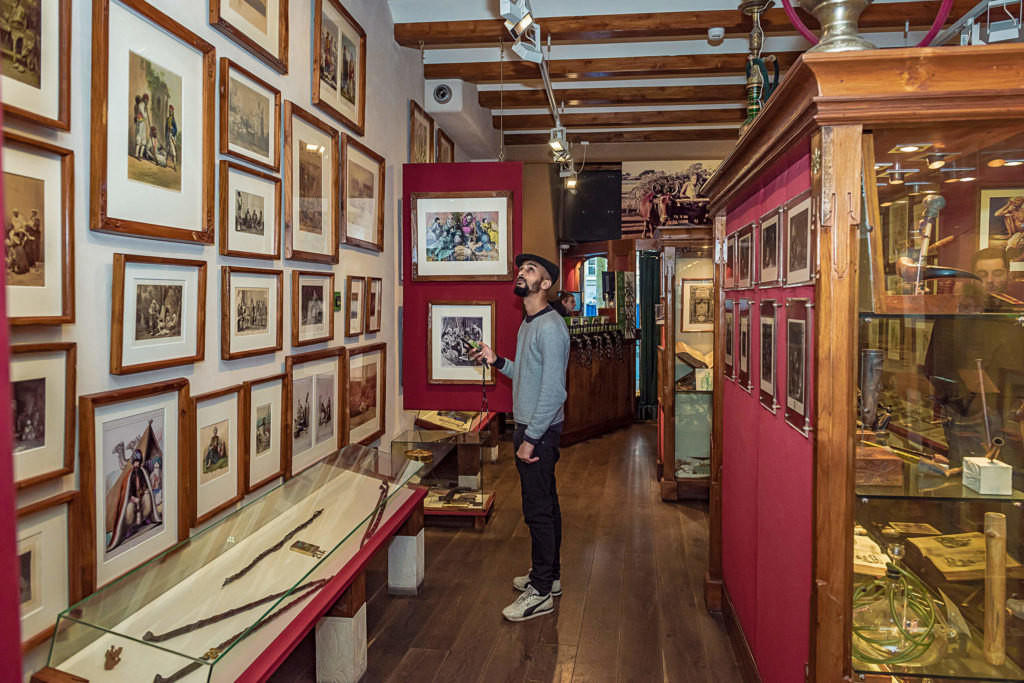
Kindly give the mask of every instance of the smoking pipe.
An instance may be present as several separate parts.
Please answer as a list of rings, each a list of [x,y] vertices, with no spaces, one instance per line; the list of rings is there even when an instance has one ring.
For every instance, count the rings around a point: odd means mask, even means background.
[[[922,280],[954,278],[960,278],[980,280],[978,276],[969,271],[952,267],[923,265],[918,264],[908,257],[904,256],[898,259],[896,266],[897,273],[906,282],[918,282]]]

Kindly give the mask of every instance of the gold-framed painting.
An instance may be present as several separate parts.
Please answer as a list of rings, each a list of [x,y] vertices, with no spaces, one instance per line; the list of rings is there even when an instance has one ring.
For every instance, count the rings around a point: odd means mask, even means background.
[[[14,473],[15,486],[18,490],[61,477],[74,472],[75,452],[75,418],[77,347],[73,342],[13,344],[10,348],[10,364],[9,375],[11,395]]]
[[[232,360],[271,353],[283,348],[283,271],[279,270],[229,266],[221,266],[221,359]]]
[[[383,157],[353,138],[346,136],[342,154],[343,161],[342,196],[343,215],[341,241],[346,244],[378,252],[383,251],[384,229],[384,196],[386,163]]]
[[[219,150],[221,154],[244,160],[276,173],[280,168],[281,94],[279,90],[229,59],[223,56],[220,60],[220,82],[219,89],[220,121]]]
[[[317,67],[313,70],[312,85],[312,104],[325,112],[359,135],[363,135],[365,130],[366,62],[366,32],[338,0],[315,0],[313,23],[314,54],[317,60]]]
[[[242,457],[243,434],[245,421],[244,404],[242,399],[243,385],[234,385],[192,397],[193,439],[192,455],[189,461],[189,505],[190,525],[196,528],[243,498],[245,485]]]
[[[5,19],[0,25],[0,89],[5,117],[13,117],[39,125],[70,132],[70,118],[71,0],[0,0],[0,15]]]
[[[430,163],[434,161],[434,132],[435,124],[432,117],[424,111],[422,107],[414,100],[410,100],[409,139],[409,163]]]
[[[209,0],[209,23],[216,29],[246,49],[272,69],[282,74],[288,74],[289,18],[289,0]]]
[[[284,102],[284,135],[283,180],[284,202],[285,258],[322,263],[338,263],[339,248],[338,231],[339,220],[338,181],[340,144],[338,131],[312,114],[289,101]]]
[[[368,445],[379,438],[384,434],[386,425],[386,385],[387,345],[383,342],[348,349],[348,397],[349,439],[351,443]]]

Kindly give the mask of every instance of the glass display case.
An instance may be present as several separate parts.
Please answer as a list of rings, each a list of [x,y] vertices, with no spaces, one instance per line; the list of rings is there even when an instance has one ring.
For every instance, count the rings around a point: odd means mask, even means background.
[[[344,448],[69,608],[59,617],[48,660],[49,667],[93,681],[234,681],[241,677],[260,656],[321,593],[346,566],[415,495],[408,484],[424,465],[359,445]]]

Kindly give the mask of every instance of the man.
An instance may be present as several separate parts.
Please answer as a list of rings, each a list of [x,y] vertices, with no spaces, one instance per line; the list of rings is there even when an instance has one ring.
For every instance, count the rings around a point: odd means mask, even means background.
[[[173,160],[175,170],[177,170],[177,151],[176,146],[178,131],[178,127],[175,118],[173,105],[169,105],[168,109],[168,113],[165,125],[165,138],[167,150],[167,158],[169,163]]]
[[[149,146],[148,132],[149,126],[147,122],[149,117],[148,109],[149,103],[149,93],[135,96],[135,101],[133,113],[133,117],[135,128],[135,152],[134,156],[139,159],[145,159],[147,150]]]
[[[473,354],[474,360],[487,362],[513,380],[513,405],[516,427],[513,436],[517,469],[520,475],[524,518],[530,529],[532,564],[529,574],[513,578],[513,587],[523,594],[501,612],[509,621],[522,621],[553,612],[553,598],[561,595],[559,554],[561,538],[561,518],[555,479],[555,465],[559,458],[558,445],[562,430],[566,372],[569,353],[569,333],[564,323],[547,301],[547,292],[558,279],[558,266],[538,255],[520,253],[515,260],[518,272],[514,293],[523,298],[526,316],[518,331],[515,361],[502,358],[484,343]]]

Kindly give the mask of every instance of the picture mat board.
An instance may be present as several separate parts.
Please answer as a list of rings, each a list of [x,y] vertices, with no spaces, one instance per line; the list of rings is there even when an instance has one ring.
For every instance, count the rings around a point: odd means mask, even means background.
[[[493,347],[495,324],[495,305],[490,303],[430,302],[428,306],[428,382],[432,384],[436,383],[457,384],[482,384],[482,376],[486,378],[483,383],[492,384],[496,381],[494,368],[489,365],[484,370],[482,365],[467,362],[468,355],[463,349],[460,338],[456,340],[459,344],[458,362],[465,365],[452,365],[444,353],[446,349],[443,338],[444,323],[446,319],[467,318],[480,319],[480,328],[483,343]],[[449,346],[448,351],[455,352],[455,346]]]
[[[382,182],[384,178],[384,169],[383,162],[371,157],[350,140],[346,142],[344,182],[345,183],[344,230],[346,243],[382,250],[383,204]],[[366,197],[368,180],[372,197]]]
[[[814,282],[816,268],[815,257],[816,247],[810,194],[807,192],[788,202],[784,219],[785,231],[785,282],[787,286]]]
[[[53,630],[58,616],[71,602],[72,589],[69,578],[73,539],[69,528],[70,510],[69,503],[65,502],[19,517],[17,524],[17,559],[20,566],[22,556],[26,551],[35,554],[31,559],[30,599],[21,603],[21,638],[23,643],[30,643]]]
[[[227,319],[229,324],[227,353],[232,355],[239,354],[257,355],[261,353],[271,353],[283,347],[281,312],[282,308],[281,271],[270,273],[255,273],[225,270],[221,273],[229,282],[228,314]],[[266,332],[253,332],[239,335],[238,294],[240,289],[268,290]]]
[[[248,474],[245,491],[250,492],[270,480],[283,475],[283,446],[286,430],[284,407],[284,377],[249,384],[248,449]],[[269,406],[270,422],[270,434],[269,447],[262,452],[258,451],[257,437],[258,421],[265,406]]]
[[[812,356],[811,350],[813,329],[807,299],[786,299],[786,358],[785,413],[786,421],[805,436],[809,435],[811,402],[810,393],[810,364]]]
[[[346,277],[345,318],[345,336],[357,336],[362,334],[365,324],[364,317],[365,313],[366,279],[361,277],[350,276]]]
[[[287,0],[265,0],[266,8],[266,25],[263,26],[262,17],[249,6],[245,0],[210,0],[210,23],[234,39],[240,34],[257,48],[253,53],[270,66],[281,73],[287,73],[288,49],[287,10]],[[220,17],[216,16],[216,5],[219,5]],[[223,22],[230,24],[230,28],[226,31]],[[283,27],[280,22],[282,17],[286,23]],[[242,42],[243,47],[252,48]]]
[[[276,259],[280,257],[281,211],[281,182],[275,178],[263,175],[257,175],[244,167],[225,161],[220,161],[221,184],[221,229],[219,250],[221,254],[254,258]],[[263,198],[263,234],[241,231],[236,226],[238,211],[236,195],[239,191]]]
[[[221,84],[222,94],[220,99],[221,111],[220,122],[221,128],[220,153],[252,163],[273,171],[278,171],[280,166],[280,134],[281,128],[280,107],[281,93],[264,81],[259,80],[240,66],[225,58],[221,58]],[[258,138],[255,144],[248,144],[236,135],[232,135],[232,115],[231,104],[234,99],[243,105],[257,104],[255,114],[264,106],[263,116],[258,119],[265,127],[267,142],[265,150],[260,147]]]
[[[75,356],[75,351],[52,350],[27,353],[12,353],[10,359],[10,380],[12,387],[12,401],[17,395],[17,386],[20,382],[41,379],[44,387],[45,409],[43,427],[43,444],[20,449],[13,444],[14,478],[17,487],[24,486],[23,482],[36,482],[58,477],[73,471],[75,414],[74,407],[75,368],[69,360]],[[71,408],[68,415],[69,400]]]
[[[366,443],[371,442],[382,434],[385,428],[384,421],[386,413],[386,347],[361,352],[358,348],[349,351],[349,408],[350,429],[349,440],[353,443]],[[368,410],[373,415],[368,419],[363,415],[357,416],[353,414],[353,402],[358,383],[367,381],[364,375],[369,368],[375,368],[374,383],[374,407]]]
[[[757,272],[757,283],[762,286],[771,286],[779,284],[782,280],[782,259],[784,252],[782,248],[784,242],[781,227],[783,223],[782,218],[783,212],[777,209],[765,214],[757,224],[758,242],[758,248],[756,252]]]
[[[411,198],[412,208],[413,252],[412,256],[413,280],[428,278],[457,280],[470,277],[485,277],[496,280],[512,280],[512,210],[511,191],[498,191],[491,193],[464,193],[471,196],[435,196],[442,193],[412,193]],[[496,213],[498,218],[494,222],[499,235],[497,244],[498,256],[496,260],[478,261],[428,261],[428,244],[427,233],[432,222],[427,219],[427,214],[449,214],[454,212]]]
[[[193,517],[193,523],[200,524],[212,514],[240,499],[243,494],[241,483],[241,462],[239,456],[241,452],[242,426],[239,421],[240,389],[222,396],[206,400],[199,396],[195,403],[195,449],[193,453],[193,486],[195,491]],[[209,442],[206,438],[208,429],[213,426],[220,426],[226,423],[229,431],[226,435],[218,428],[218,439],[226,443],[227,466],[206,474],[204,470],[206,452]]]
[[[294,476],[339,449],[343,439],[341,419],[343,410],[347,411],[347,402],[341,401],[341,389],[347,389],[347,382],[342,374],[347,368],[347,354],[342,353],[318,360],[307,361],[292,366],[290,377],[291,382],[290,403],[286,408],[288,412],[290,433],[286,436],[289,446],[289,460],[287,468],[290,476]],[[296,449],[296,441],[294,437],[296,401],[306,399],[295,395],[295,385],[306,378],[312,379],[309,398],[310,414],[309,424],[310,436],[310,445],[300,451]],[[319,392],[316,386],[318,375],[333,374],[332,395],[334,397],[333,416],[330,435],[317,434],[318,422],[316,399]]]
[[[310,116],[287,101],[284,108],[287,128],[285,161],[290,162],[284,172],[286,244],[286,258],[336,263],[338,258],[338,214],[337,210],[338,134],[333,129],[330,134],[304,120],[300,114]],[[315,176],[307,174],[308,181],[304,182],[301,167],[304,162],[319,173],[319,196],[313,197],[318,185]],[[318,151],[313,153],[306,145],[317,145]],[[303,200],[303,187],[311,194]],[[318,120],[319,125],[329,128],[328,124]],[[307,212],[304,220],[302,211],[304,206]],[[313,163],[316,157],[320,163]]]
[[[753,275],[755,250],[754,245],[754,237],[756,225],[752,224],[744,227],[737,233],[736,252],[736,286],[741,289],[748,288],[753,284]]]
[[[314,28],[319,28],[319,34],[314,37],[314,50],[318,46],[320,51],[316,56],[317,62],[313,72],[313,103],[359,135],[364,133],[366,77],[366,34],[339,2],[330,0],[316,0],[314,11],[319,9],[320,13],[315,19]],[[333,37],[335,57],[333,78],[325,78],[323,54],[327,34]],[[345,50],[356,62],[351,74],[344,73]],[[345,90],[345,85],[349,86],[351,100]]]
[[[381,328],[382,311],[383,307],[383,282],[382,278],[371,278],[366,278],[367,288],[365,295],[364,318],[364,332],[368,334],[379,332]]]
[[[64,130],[70,130],[70,80],[61,76],[67,69],[70,62],[70,11],[71,0],[49,0],[40,3],[40,30],[37,44],[42,48],[38,56],[38,86],[5,73],[0,78],[0,90],[6,114],[23,117],[38,123]],[[62,25],[62,19],[65,15],[69,20]]]
[[[293,344],[314,343],[320,341],[328,341],[334,338],[333,323],[333,277],[331,273],[317,274],[293,271],[293,304],[296,308],[293,314],[296,324],[294,331]],[[319,317],[315,308],[317,290],[319,294]],[[312,298],[304,301],[304,293],[310,293]]]
[[[680,332],[710,332],[714,330],[714,314],[716,306],[714,298],[714,288],[712,279],[702,279],[696,280],[685,279],[681,280],[682,288],[682,305],[680,317]],[[577,293],[573,293],[575,298]],[[706,305],[706,310],[702,309]]]

